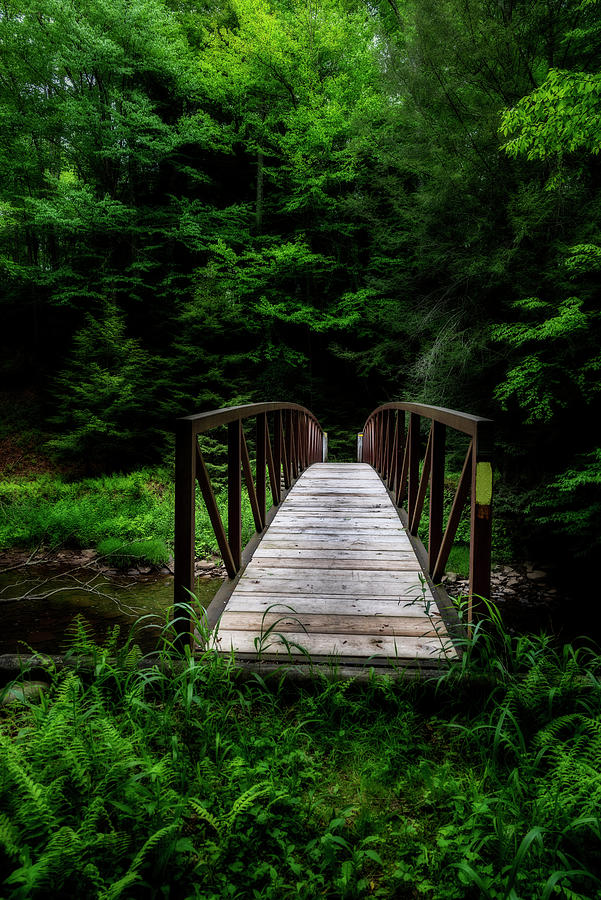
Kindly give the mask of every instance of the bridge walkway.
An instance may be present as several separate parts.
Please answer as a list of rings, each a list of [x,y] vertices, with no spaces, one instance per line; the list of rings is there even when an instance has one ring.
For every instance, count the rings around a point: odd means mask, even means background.
[[[440,666],[446,658],[457,658],[457,652],[406,532],[385,487],[375,470],[368,464],[315,463],[304,471],[283,501],[232,592],[219,623],[217,640],[220,653],[234,653],[238,663],[334,663],[345,669],[427,669]]]

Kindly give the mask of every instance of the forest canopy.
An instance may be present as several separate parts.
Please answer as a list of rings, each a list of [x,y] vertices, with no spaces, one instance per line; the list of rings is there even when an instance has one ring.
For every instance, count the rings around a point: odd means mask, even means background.
[[[40,402],[36,423],[55,456],[100,470],[134,468],[168,454],[173,421],[180,414],[248,400],[293,400],[310,406],[331,433],[335,453],[351,452],[351,438],[373,406],[389,400],[418,400],[493,417],[497,423],[498,509],[517,538],[551,557],[557,548],[592,559],[601,534],[600,451],[591,437],[601,390],[599,275],[601,267],[601,4],[594,0],[174,0],[6,0],[0,5],[0,281],[2,368],[5,396],[28,387]]]

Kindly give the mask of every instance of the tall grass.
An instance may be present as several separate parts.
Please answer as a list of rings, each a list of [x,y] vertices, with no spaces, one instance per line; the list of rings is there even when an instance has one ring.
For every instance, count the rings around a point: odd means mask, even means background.
[[[431,898],[592,898],[601,893],[601,727],[601,659],[596,651],[555,646],[547,637],[504,635],[492,609],[492,621],[478,627],[460,663],[452,664],[435,682],[411,683],[373,677],[367,684],[324,679],[301,686],[279,677],[243,679],[228,659],[208,650],[198,658],[188,654],[176,668],[166,650],[158,667],[140,667],[140,652],[130,643],[117,654],[114,634],[105,647],[93,646],[82,623],[72,638],[73,655],[91,657],[89,670],[47,671],[50,686],[40,703],[27,702],[5,709],[0,726],[0,866],[4,879],[0,894],[8,898],[67,896],[75,898],[199,897],[206,898],[422,897]]]
[[[165,562],[170,556],[173,546],[174,500],[174,485],[172,472],[162,469],[136,471],[127,475],[112,475],[72,482],[57,476],[42,475],[34,478],[17,477],[0,480],[0,548],[19,546],[32,548],[38,546],[84,548],[97,547],[102,554],[108,554],[116,564],[124,565],[141,560],[153,563]],[[218,554],[218,548],[204,503],[198,495],[196,507],[196,550],[198,555]],[[243,543],[247,542],[254,531],[250,502],[244,492],[242,513],[243,525]],[[224,493],[216,498],[223,520],[227,524],[227,498]]]

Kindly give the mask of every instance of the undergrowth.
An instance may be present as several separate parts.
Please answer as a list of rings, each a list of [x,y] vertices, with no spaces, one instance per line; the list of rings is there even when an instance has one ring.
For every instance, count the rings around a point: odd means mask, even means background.
[[[140,653],[131,642],[117,652],[115,634],[104,647],[93,646],[82,621],[72,640],[73,655],[91,657],[92,669],[56,671],[48,664],[49,688],[39,703],[25,702],[4,709],[0,723],[0,894],[7,898],[66,896],[73,898],[340,898],[593,898],[601,892],[601,657],[594,651],[555,646],[548,637],[504,635],[493,610],[487,628],[479,624],[461,661],[450,665],[435,681],[412,683],[373,677],[367,684],[318,677],[311,684],[293,684],[281,676],[241,678],[226,659],[208,650],[196,659],[188,654],[178,670],[165,649],[160,666],[140,666]]]
[[[73,482],[55,474],[0,479],[0,549],[10,547],[49,547],[98,548],[102,554],[108,554],[115,564],[125,567],[133,562],[164,563],[169,557],[173,548],[174,491],[173,475],[166,469],[138,470],[126,475],[110,475]],[[197,490],[196,519],[196,555],[218,554],[218,547],[206,509]],[[247,542],[255,530],[248,496],[244,491],[242,507],[243,543]],[[227,498],[217,495],[217,501],[223,520],[227,524]]]

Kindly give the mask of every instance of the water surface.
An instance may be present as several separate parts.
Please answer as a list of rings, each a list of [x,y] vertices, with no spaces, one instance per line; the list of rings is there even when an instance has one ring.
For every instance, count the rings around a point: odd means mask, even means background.
[[[152,575],[136,579],[124,576],[112,578],[91,571],[75,575],[61,574],[44,569],[28,570],[25,575],[21,571],[0,573],[0,654],[35,651],[58,655],[68,649],[70,637],[74,632],[76,616],[84,617],[94,641],[102,644],[115,626],[119,626],[121,644],[133,628],[136,641],[144,652],[155,649],[162,629],[170,616],[173,599],[173,577],[169,575]],[[201,604],[206,607],[222,583],[222,579],[205,577],[197,580],[196,596]]]

